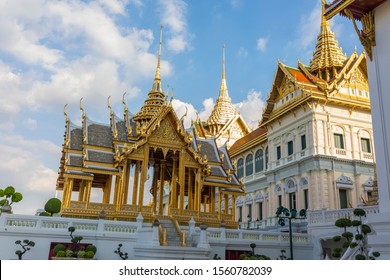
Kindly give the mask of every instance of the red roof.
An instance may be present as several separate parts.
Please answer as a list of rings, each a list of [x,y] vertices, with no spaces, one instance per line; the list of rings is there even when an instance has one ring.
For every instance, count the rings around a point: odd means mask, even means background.
[[[290,75],[294,76],[297,80],[297,81],[309,84],[313,84],[312,83],[300,70],[288,67],[285,68],[292,74]]]

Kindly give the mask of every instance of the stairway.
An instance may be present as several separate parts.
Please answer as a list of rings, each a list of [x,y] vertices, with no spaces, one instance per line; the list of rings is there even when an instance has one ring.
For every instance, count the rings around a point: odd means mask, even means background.
[[[177,231],[173,221],[172,220],[167,218],[163,219],[160,218],[159,221],[162,227],[162,228],[166,230],[167,246],[177,246],[181,247],[182,243],[181,241],[181,237]]]

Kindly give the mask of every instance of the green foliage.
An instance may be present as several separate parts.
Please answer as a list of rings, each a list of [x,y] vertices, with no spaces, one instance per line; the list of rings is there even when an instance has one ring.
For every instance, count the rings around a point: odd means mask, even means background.
[[[371,228],[369,227],[371,226],[366,225],[362,225],[362,233],[366,235],[372,232]]]
[[[335,236],[332,238],[334,242],[339,242],[341,240],[341,236],[337,235],[338,236]]]
[[[52,216],[53,216],[53,214],[59,213],[61,210],[61,200],[60,200],[57,198],[50,198],[46,203],[44,207],[45,211],[48,213]]]
[[[38,215],[41,216],[52,216],[47,212],[42,212]]]
[[[59,250],[55,256],[58,257],[65,257],[66,256],[66,252],[64,250],[60,250],[60,252]]]
[[[88,258],[92,259],[96,253],[97,249],[95,245],[89,245],[85,248],[81,246],[80,245],[80,241],[84,239],[83,238],[82,236],[73,236],[73,235],[76,230],[77,229],[73,226],[72,226],[68,228],[68,232],[70,233],[71,243],[72,241],[72,248],[66,248],[66,246],[62,244],[57,244],[53,249],[55,256],[59,257],[65,257],[84,258]],[[61,256],[58,255],[59,253],[61,254]],[[61,253],[59,252],[63,252],[65,253]]]
[[[87,251],[85,254],[85,258],[92,259],[94,257],[95,253],[92,251]]]
[[[65,245],[60,243],[61,244],[57,244],[53,249],[53,252],[56,257],[59,251],[64,251],[66,250],[66,246]]]
[[[255,255],[244,253],[246,254],[241,254],[239,257],[240,260],[270,260],[270,258],[264,255],[255,254]]]
[[[332,256],[339,259],[347,248],[354,248],[358,247],[358,252],[360,253],[355,256],[355,260],[365,260],[369,259],[373,260],[381,254],[378,252],[373,253],[371,257],[368,254],[367,234],[372,233],[371,227],[367,225],[362,223],[362,217],[366,217],[366,213],[364,209],[356,208],[353,212],[354,216],[358,217],[357,221],[349,218],[343,218],[336,220],[335,225],[336,226],[344,229],[344,232],[340,235],[343,237],[337,236],[333,236],[333,241],[338,242],[342,239],[344,239],[344,241],[341,248],[334,248],[332,251]],[[347,231],[347,227],[351,227],[352,226],[356,228],[355,234]]]
[[[4,189],[0,189],[0,197],[5,197],[4,199],[0,200],[0,205],[2,209],[5,206],[10,206],[14,203],[18,203],[19,202],[23,199],[23,195],[20,193],[15,191],[15,189],[13,186],[9,186]]]
[[[126,252],[122,252],[121,249],[123,245],[122,244],[118,244],[118,246],[117,250],[114,251],[115,254],[118,254],[121,259],[124,260],[128,259],[128,253]],[[215,258],[217,255],[217,253],[214,257],[214,260]]]
[[[356,260],[366,260],[367,259],[365,255],[361,254],[357,254],[355,257]]]
[[[23,242],[20,240],[15,241],[15,244],[20,245],[22,249],[23,250],[19,250],[15,251],[15,253],[18,257],[19,260],[22,260],[22,256],[33,247],[35,246],[35,243],[36,242],[25,239],[27,240],[23,240]]]
[[[366,214],[365,210],[359,208],[355,208],[357,209],[354,209],[353,214],[358,217],[362,217],[367,215]]]
[[[82,250],[81,250],[77,252],[77,257],[80,258],[84,258],[86,253],[86,251]]]
[[[342,233],[342,236],[347,239],[349,239],[353,238],[353,234],[350,232],[346,232]]]
[[[346,218],[341,218],[337,220],[336,219],[335,226],[342,228],[344,228],[352,226],[352,223],[350,219]]]
[[[362,224],[360,220],[353,220],[352,222],[352,226],[356,227],[361,225]]]
[[[71,249],[68,249],[65,251],[66,257],[72,257],[74,253]]]
[[[96,246],[92,245],[88,245],[85,250],[86,252],[90,252],[91,250],[95,255],[97,250]]]

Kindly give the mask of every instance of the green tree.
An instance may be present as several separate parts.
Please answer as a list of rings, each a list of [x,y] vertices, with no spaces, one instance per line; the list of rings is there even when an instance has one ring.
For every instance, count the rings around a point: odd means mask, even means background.
[[[12,209],[11,205],[14,203],[16,203],[20,202],[23,198],[22,194],[18,192],[16,192],[14,187],[13,186],[9,186],[4,189],[0,189],[0,197],[6,197],[0,200],[0,209],[2,210],[6,208]]]
[[[17,250],[15,253],[18,257],[19,260],[22,260],[22,256],[33,247],[35,246],[35,242],[28,240],[23,240],[23,242],[20,240],[18,240],[14,242],[22,247],[22,250]]]
[[[373,252],[372,255],[369,255],[368,250],[368,239],[367,235],[372,232],[371,228],[368,224],[363,224],[362,219],[364,217],[366,217],[366,213],[364,209],[356,208],[353,212],[354,216],[358,219],[342,218],[335,221],[335,226],[343,229],[343,233],[341,235],[337,235],[333,237],[333,242],[338,242],[342,241],[342,247],[337,247],[332,250],[332,256],[335,258],[340,258],[349,248],[352,249],[358,247],[358,254],[354,255],[356,260],[373,260],[381,255],[379,252]],[[351,227],[355,227],[355,234],[346,229]]]
[[[46,203],[44,207],[45,211],[51,216],[60,212],[61,210],[61,200],[60,200],[57,198],[50,198]],[[44,215],[46,214],[42,214]]]

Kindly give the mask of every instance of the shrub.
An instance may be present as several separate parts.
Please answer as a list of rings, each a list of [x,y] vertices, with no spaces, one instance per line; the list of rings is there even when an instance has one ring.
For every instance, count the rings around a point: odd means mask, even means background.
[[[66,253],[66,257],[72,257],[74,253],[72,250],[68,249],[64,252]]]
[[[4,206],[10,206],[14,203],[18,203],[19,202],[23,199],[23,195],[21,193],[17,192],[15,192],[15,188],[13,186],[9,186],[4,189],[0,189],[0,197],[5,197],[4,199],[0,200],[0,205],[2,209],[3,207]]]
[[[55,256],[58,257],[65,257],[66,256],[66,252],[62,250],[59,250]]]
[[[95,253],[92,251],[87,251],[85,254],[85,258],[92,259],[94,257]]]
[[[56,254],[60,251],[64,251],[66,250],[66,246],[65,245],[60,243],[60,244],[55,245],[54,249],[53,247],[53,252],[56,257],[58,255]]]
[[[96,246],[92,245],[88,245],[85,249],[86,252],[90,252],[90,251],[94,253],[95,255],[97,250]]]
[[[82,250],[77,252],[77,257],[80,258],[84,258],[86,253],[86,251]]]
[[[50,198],[46,203],[44,207],[45,211],[51,215],[49,216],[53,216],[55,214],[60,212],[61,208],[61,200],[60,200],[57,198]]]

